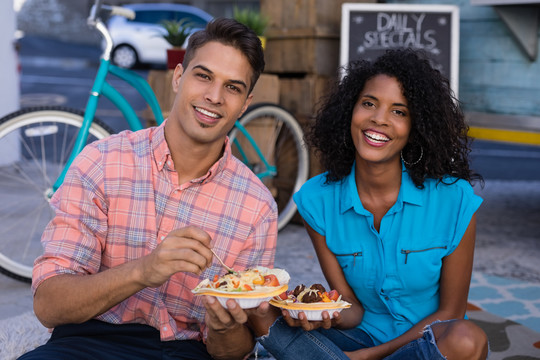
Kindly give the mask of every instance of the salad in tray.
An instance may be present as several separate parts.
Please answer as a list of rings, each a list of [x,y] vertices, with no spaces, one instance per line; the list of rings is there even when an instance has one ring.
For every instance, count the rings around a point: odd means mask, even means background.
[[[247,308],[256,307],[264,301],[270,300],[271,298],[284,292],[288,289],[288,284],[290,277],[288,273],[282,269],[272,269],[264,267],[258,267],[233,273],[228,273],[222,276],[216,276],[212,279],[206,279],[199,283],[196,288],[191,291],[197,295],[208,295],[215,296],[223,306],[228,298],[235,298],[242,308]]]

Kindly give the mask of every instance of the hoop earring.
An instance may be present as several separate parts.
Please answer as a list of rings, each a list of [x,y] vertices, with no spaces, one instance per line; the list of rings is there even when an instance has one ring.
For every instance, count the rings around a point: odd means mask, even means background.
[[[420,144],[420,148],[421,150],[419,158],[414,162],[412,163],[407,162],[404,158],[403,155],[403,150],[401,150],[400,155],[401,159],[404,163],[406,165],[409,167],[411,167],[419,163],[420,161],[423,157],[423,148]]]

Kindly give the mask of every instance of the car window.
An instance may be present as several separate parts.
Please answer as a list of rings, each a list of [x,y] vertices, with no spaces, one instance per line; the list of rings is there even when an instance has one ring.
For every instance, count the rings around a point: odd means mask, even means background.
[[[142,10],[140,11],[136,11],[136,15],[135,19],[129,21],[136,22],[140,22],[152,24],[158,24],[165,20],[174,20],[174,13],[170,11],[146,11]]]
[[[139,22],[151,24],[160,24],[164,20],[179,20],[184,18],[188,18],[195,28],[203,28],[207,25],[207,21],[197,15],[187,12],[176,11],[158,10],[136,10],[136,16],[134,20],[128,20],[131,22]]]
[[[198,28],[203,28],[207,25],[207,21],[200,17],[191,13],[183,12],[175,12],[175,20],[179,20],[184,18],[188,18],[189,22],[193,23],[193,27]]]

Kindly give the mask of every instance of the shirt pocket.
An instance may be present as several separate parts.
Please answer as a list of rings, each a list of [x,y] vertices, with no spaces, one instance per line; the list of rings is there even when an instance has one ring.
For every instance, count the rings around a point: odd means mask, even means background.
[[[366,271],[366,259],[363,251],[355,251],[357,252],[345,253],[334,253],[338,262],[340,265],[347,281],[350,286],[354,289],[369,288],[373,288],[375,283],[372,268],[371,272]]]
[[[414,257],[414,261],[422,260],[420,259],[424,258],[428,258],[432,255],[436,254],[440,254],[442,252],[439,250],[445,250],[448,248],[446,245],[434,246],[425,248],[415,249],[401,249],[401,254],[404,255],[404,264],[407,265],[409,258],[409,256]]]
[[[448,246],[440,243],[435,242],[430,245],[421,245],[401,248],[399,252],[398,261],[398,271],[403,282],[403,286],[408,289],[419,293],[430,292],[434,289],[437,289],[441,271],[443,258],[447,255]]]

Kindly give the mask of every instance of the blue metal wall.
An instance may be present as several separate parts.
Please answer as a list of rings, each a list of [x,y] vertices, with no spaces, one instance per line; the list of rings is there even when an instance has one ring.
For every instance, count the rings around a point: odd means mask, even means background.
[[[460,9],[460,43],[459,96],[465,111],[506,115],[540,116],[540,60],[530,61],[527,56],[492,6],[472,6],[469,0],[452,0],[444,1],[430,0],[402,1],[390,0],[386,3],[413,4],[438,4],[457,5]]]

